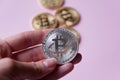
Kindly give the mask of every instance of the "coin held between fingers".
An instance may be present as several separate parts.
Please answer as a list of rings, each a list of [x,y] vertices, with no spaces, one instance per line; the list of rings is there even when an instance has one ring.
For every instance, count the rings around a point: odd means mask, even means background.
[[[44,54],[46,57],[47,58],[55,58],[57,60],[58,64],[64,64],[69,62],[73,60],[77,54],[78,52],[78,46],[79,48],[78,43],[78,41],[76,37],[73,33],[66,29],[62,28],[59,28],[55,29],[48,33],[48,35],[46,35],[44,39],[42,44],[43,44],[42,46]]]

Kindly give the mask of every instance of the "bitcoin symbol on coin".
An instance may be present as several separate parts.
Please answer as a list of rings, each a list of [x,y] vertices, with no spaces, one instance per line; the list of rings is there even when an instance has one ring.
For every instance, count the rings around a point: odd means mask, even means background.
[[[51,48],[54,46],[54,53],[57,53],[58,56],[62,56],[62,52],[64,51],[66,42],[64,38],[63,40],[63,37],[61,35],[57,35],[56,38],[52,39],[53,43],[48,47]]]
[[[52,40],[55,42],[55,48],[57,53],[59,51],[59,47],[63,47],[64,49],[65,44],[65,40],[61,38],[63,37],[61,35],[59,39],[57,35],[57,38]],[[63,42],[63,44],[60,43]]]
[[[62,10],[61,13],[61,17],[66,21],[68,21],[73,22],[74,20],[71,13],[67,10]]]
[[[52,15],[48,13],[44,13],[40,14],[34,17],[32,23],[32,24],[35,30],[36,29],[42,29],[55,28],[57,26],[57,22],[56,18]]]
[[[78,51],[78,41],[75,35],[70,31],[66,29],[60,28],[56,28],[58,29],[55,29],[48,33],[49,34],[45,36],[42,46],[44,53],[47,58],[52,58],[52,57],[56,58],[56,59],[58,62],[58,64],[63,64],[71,61],[76,55]]]
[[[42,27],[49,27],[49,22],[47,16],[43,15],[44,16],[39,16],[39,21],[40,22],[36,23]]]
[[[79,14],[75,9],[69,7],[65,7],[60,9],[56,12],[56,17],[60,24],[61,25],[65,27],[71,27],[78,23],[80,19],[80,15]]]

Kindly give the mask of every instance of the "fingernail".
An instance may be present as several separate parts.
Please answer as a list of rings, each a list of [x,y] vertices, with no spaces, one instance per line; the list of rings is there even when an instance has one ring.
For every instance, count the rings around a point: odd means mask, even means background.
[[[55,58],[51,58],[49,59],[45,59],[47,60],[43,61],[43,63],[47,69],[48,68],[50,70],[55,68],[57,63],[57,60]]]

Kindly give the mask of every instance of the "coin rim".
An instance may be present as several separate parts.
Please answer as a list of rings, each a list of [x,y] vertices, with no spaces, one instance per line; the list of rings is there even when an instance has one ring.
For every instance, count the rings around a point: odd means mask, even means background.
[[[75,9],[71,7],[63,7],[59,9],[58,9],[55,14],[55,16],[58,21],[60,26],[67,27],[73,27],[79,23],[81,18],[80,13]],[[58,18],[57,15],[58,17],[57,13],[61,10],[63,9],[69,9],[73,10],[77,13],[78,17],[78,20],[76,21],[75,22],[73,25],[69,26],[64,23],[62,24]]]
[[[53,17],[54,18],[56,22],[54,23],[56,23],[55,26],[54,26],[50,28],[45,28],[47,29],[56,28],[58,24],[58,22],[55,16],[49,13],[45,12],[41,13],[40,13],[33,17],[32,21],[32,25],[35,30],[37,30],[44,29],[40,27],[39,29],[35,28],[37,27],[33,25],[35,18],[43,14],[49,15]]]
[[[75,28],[69,27],[62,27],[69,30],[77,37],[79,43],[80,43],[81,37],[77,30],[73,29]]]
[[[75,52],[76,53],[72,53],[74,54],[72,58],[69,58],[64,61],[65,62],[59,63],[59,61],[57,61],[59,65],[65,64],[70,62],[75,58],[77,54],[79,49],[79,45],[78,41],[76,37],[70,30],[63,28],[57,28],[53,30],[46,35],[45,36],[42,43],[42,48],[44,55],[46,58],[51,58],[45,54],[47,54],[45,48],[45,44],[46,40],[49,36],[50,34],[56,30],[60,29],[65,31],[66,29],[72,36],[73,34],[73,36],[75,40],[77,45],[76,44],[77,48]],[[54,57],[53,56],[53,58],[54,58]]]

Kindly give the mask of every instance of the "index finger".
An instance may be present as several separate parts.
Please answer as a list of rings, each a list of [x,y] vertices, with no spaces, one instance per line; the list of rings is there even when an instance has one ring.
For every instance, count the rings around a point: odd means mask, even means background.
[[[29,47],[32,46],[36,45],[41,43],[45,35],[50,31],[52,30],[48,29],[45,29],[47,30],[42,30],[30,31],[24,32],[19,34],[5,39],[5,40],[9,46],[12,52],[15,51],[21,50]]]

